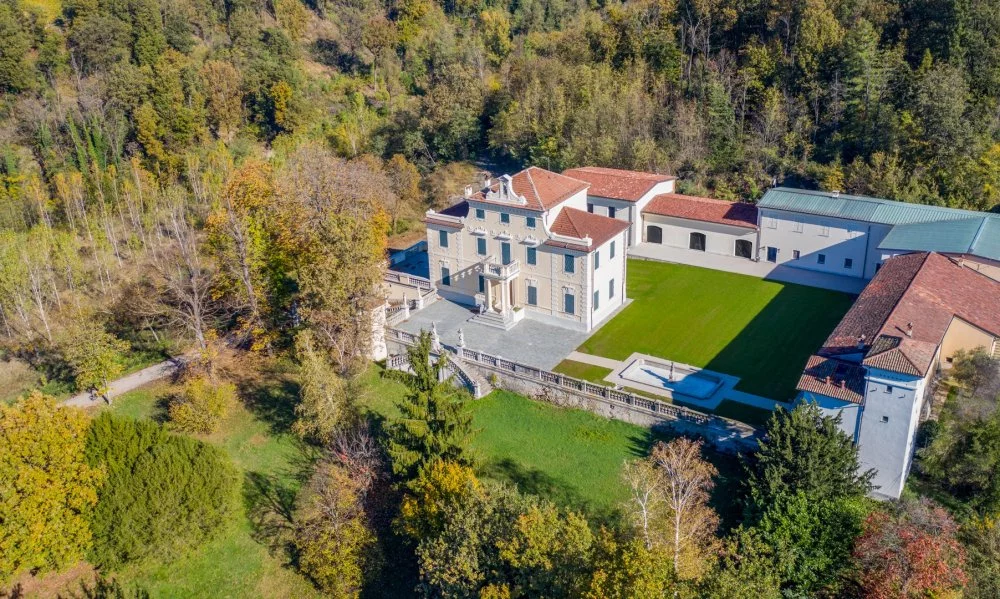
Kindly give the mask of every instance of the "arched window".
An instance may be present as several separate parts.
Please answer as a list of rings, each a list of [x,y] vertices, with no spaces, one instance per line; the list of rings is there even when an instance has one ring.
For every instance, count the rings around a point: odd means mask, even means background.
[[[646,242],[651,243],[662,244],[662,228],[658,226],[648,225],[646,231]]]
[[[735,256],[748,259],[752,259],[752,253],[753,243],[748,240],[737,240],[735,243]]]
[[[693,250],[700,251],[705,251],[706,247],[706,238],[705,234],[697,232],[692,232],[690,235],[689,248]]]

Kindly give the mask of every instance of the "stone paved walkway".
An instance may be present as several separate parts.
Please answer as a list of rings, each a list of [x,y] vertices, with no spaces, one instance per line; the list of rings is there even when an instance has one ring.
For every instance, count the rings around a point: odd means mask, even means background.
[[[458,341],[458,328],[463,329],[466,347],[542,369],[551,370],[588,337],[588,333],[565,328],[526,318],[509,331],[491,327],[472,321],[473,313],[470,308],[441,298],[431,305],[413,313],[410,319],[396,326],[400,329],[414,334],[422,330],[430,330],[431,322],[435,324],[442,343],[454,347]]]
[[[173,374],[186,358],[180,358],[165,361],[135,372],[114,381],[109,385],[108,396],[112,399],[146,384],[165,378]],[[103,399],[94,397],[88,392],[84,392],[62,401],[62,405],[88,408],[107,404]]]
[[[765,261],[757,262],[737,257],[695,251],[658,244],[642,243],[628,250],[630,257],[681,264],[748,275],[775,281],[799,284],[859,295],[868,282],[859,278],[819,272],[783,265],[777,265]]]

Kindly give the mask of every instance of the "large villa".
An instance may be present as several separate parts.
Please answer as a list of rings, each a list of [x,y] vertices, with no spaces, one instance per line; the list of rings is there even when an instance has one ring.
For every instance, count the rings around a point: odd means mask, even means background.
[[[1000,215],[904,203],[838,193],[784,188],[770,189],[756,205],[675,193],[675,178],[664,175],[591,167],[571,169],[559,174],[532,166],[514,175],[485,180],[479,189],[469,188],[459,202],[444,210],[427,212],[426,274],[442,299],[467,308],[471,321],[503,331],[515,330],[526,319],[550,325],[549,334],[580,340],[627,310],[628,256],[682,264],[843,291],[858,296],[846,315],[803,365],[794,400],[815,402],[827,412],[842,414],[842,428],[859,446],[863,466],[877,469],[878,497],[899,497],[910,467],[918,424],[927,417],[934,378],[949,368],[955,352],[980,348],[1000,355]]]

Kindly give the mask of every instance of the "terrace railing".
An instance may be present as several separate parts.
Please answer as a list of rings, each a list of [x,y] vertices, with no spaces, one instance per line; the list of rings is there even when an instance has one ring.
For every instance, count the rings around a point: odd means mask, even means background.
[[[474,363],[502,375],[508,375],[539,382],[547,386],[568,391],[582,397],[602,400],[634,410],[673,420],[680,420],[700,426],[729,430],[741,437],[755,437],[757,429],[744,423],[705,413],[612,387],[574,378],[558,373],[534,367],[476,350],[465,348],[455,348],[456,362]],[[387,338],[408,345],[416,343],[417,335],[391,327],[387,329]]]

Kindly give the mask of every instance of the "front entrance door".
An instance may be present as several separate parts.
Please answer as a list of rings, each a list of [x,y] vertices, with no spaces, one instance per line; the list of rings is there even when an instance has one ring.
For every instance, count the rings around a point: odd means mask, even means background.
[[[735,243],[735,256],[737,257],[749,259],[752,257],[752,251],[753,243],[748,240],[737,240]]]
[[[776,263],[777,259],[778,252],[778,248],[774,247],[767,247],[767,261],[769,262]]]

